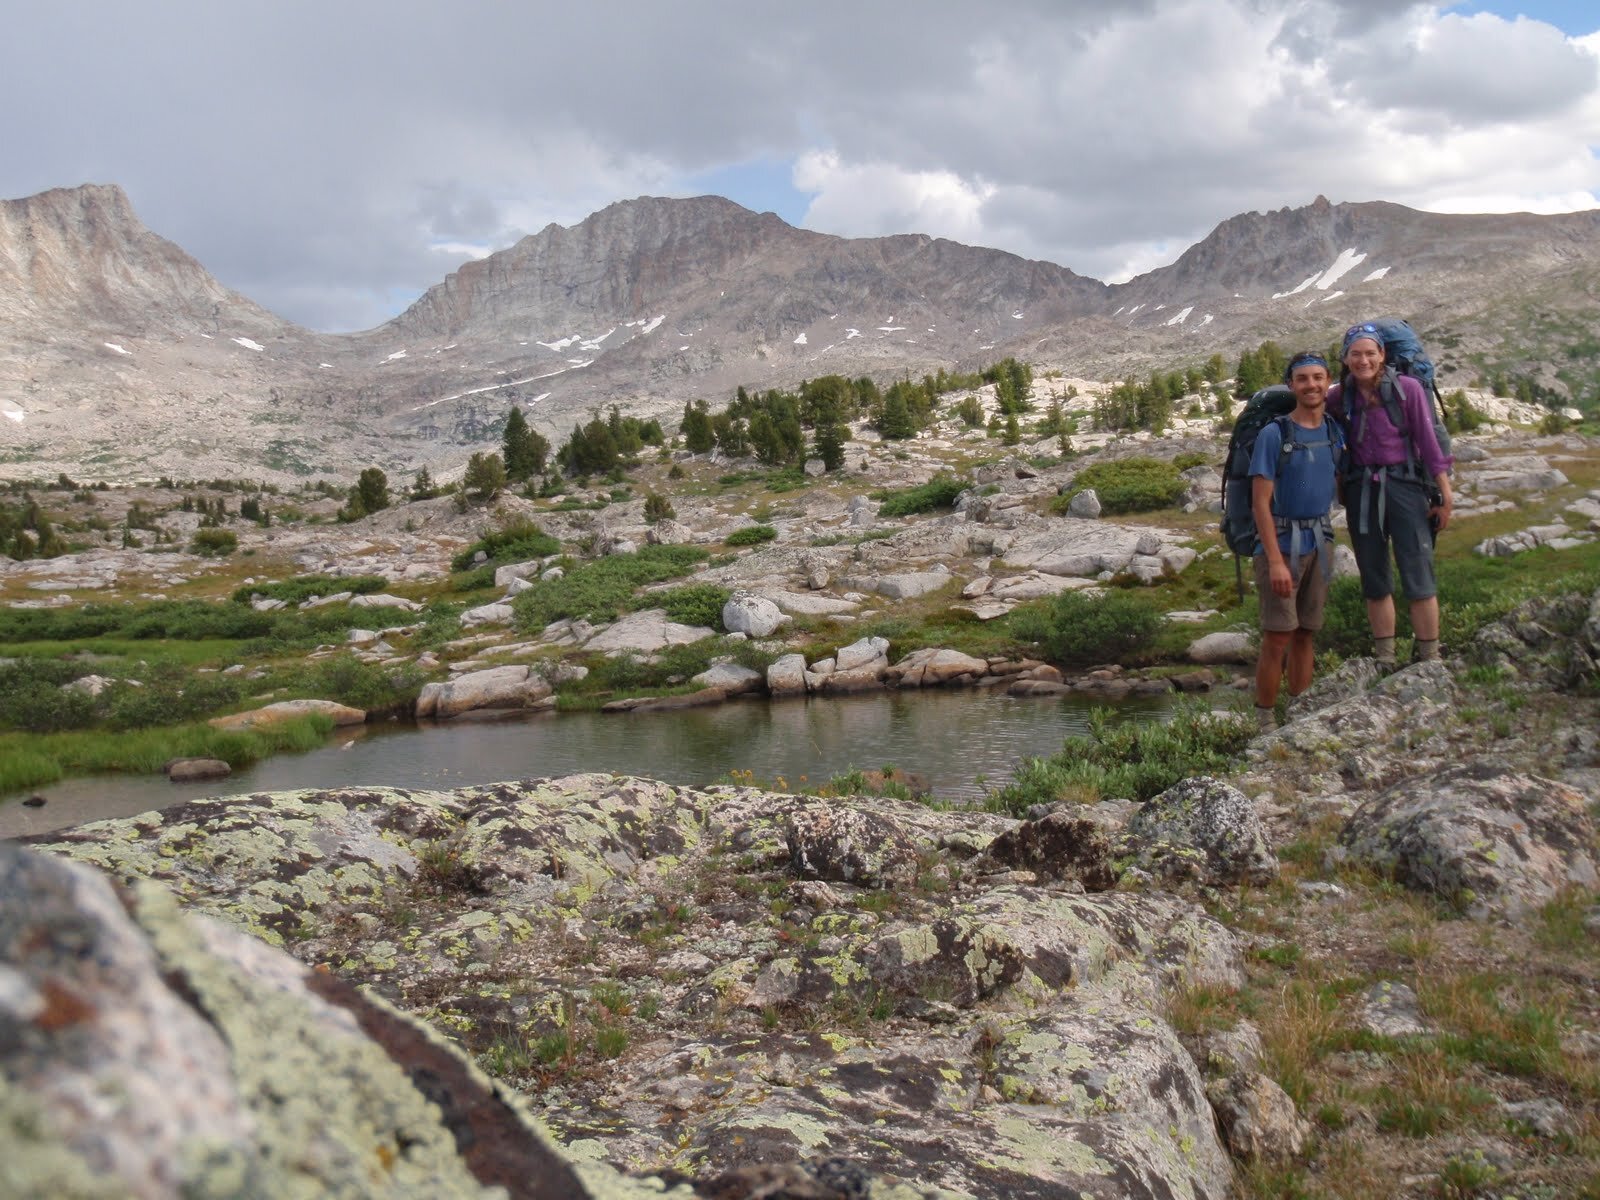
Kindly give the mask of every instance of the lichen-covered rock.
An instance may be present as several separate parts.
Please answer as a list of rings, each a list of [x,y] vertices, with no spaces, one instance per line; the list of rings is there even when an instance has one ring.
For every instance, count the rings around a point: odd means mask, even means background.
[[[1301,1152],[1308,1132],[1307,1125],[1299,1116],[1293,1101],[1275,1081],[1257,1072],[1240,1072],[1215,1081],[1208,1087],[1208,1095],[1225,1134],[1230,1152],[1247,1163],[1287,1159]]]
[[[1199,909],[1169,894],[1088,893],[988,882],[946,860],[971,855],[1017,823],[983,812],[944,812],[890,798],[829,802],[736,787],[690,789],[594,774],[437,792],[352,788],[216,799],[54,834],[42,850],[102,864],[114,877],[160,879],[191,912],[214,914],[331,969],[308,978],[366,982],[453,1037],[496,1071],[523,1085],[594,1195],[627,1194],[601,1162],[695,1177],[697,1193],[804,1177],[872,1197],[1217,1198],[1227,1195],[1218,1140],[1196,1114],[1193,1071],[1162,1016],[1176,987],[1243,984],[1238,941]],[[791,871],[790,818],[823,811],[858,812],[891,826],[916,875],[875,890],[850,882],[795,881]],[[584,1040],[578,1068],[551,1088],[517,1058],[575,1021]],[[615,1057],[598,1057],[594,1035],[615,1022],[637,1036]]]
[[[1167,897],[1115,893],[1072,895],[1028,886],[992,887],[930,922],[895,926],[874,938],[858,952],[865,973],[875,984],[898,993],[935,994],[966,1007],[1006,989],[1016,988],[1038,1000],[1047,1000],[1064,989],[1114,977],[1120,985],[1152,999],[1164,987],[1178,981],[1236,987],[1242,983],[1233,936],[1204,913]]]
[[[1399,782],[1360,806],[1341,830],[1340,842],[1352,856],[1412,888],[1438,896],[1480,917],[1497,912],[1512,915],[1543,903],[1570,886],[1593,888],[1598,882],[1595,826],[1583,795],[1556,781],[1515,771],[1489,758]]]
[[[1184,780],[1153,798],[1135,814],[1127,826],[1128,841],[1143,866],[1160,874],[1181,878],[1193,878],[1212,884],[1271,881],[1278,875],[1278,863],[1253,804],[1238,789],[1206,775]]]
[[[1029,820],[995,838],[987,847],[984,858],[987,862],[1031,870],[1044,879],[1075,880],[1092,892],[1108,890],[1115,885],[1117,874],[1112,864],[1113,852],[1112,842],[1102,825],[1084,816],[1063,809],[1055,809],[1034,820]]]
[[[920,868],[918,847],[895,824],[857,808],[815,806],[790,813],[786,833],[792,871],[799,877],[849,883],[867,887],[908,886],[914,882]]]
[[[1481,628],[1465,651],[1470,661],[1496,667],[1527,683],[1566,689],[1600,670],[1600,593],[1598,589],[1591,598],[1574,593],[1524,602],[1506,616]]]
[[[296,1195],[581,1198],[589,1194],[555,1149],[457,1051],[380,1003],[216,922],[185,916],[161,889],[146,883],[119,897],[105,878],[85,866],[0,844],[0,979],[0,1192],[17,1197],[221,1196],[268,1199]]]

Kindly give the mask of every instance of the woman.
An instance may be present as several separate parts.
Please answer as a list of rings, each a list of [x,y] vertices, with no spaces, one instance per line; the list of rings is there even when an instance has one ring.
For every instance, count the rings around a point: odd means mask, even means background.
[[[1439,658],[1439,610],[1433,564],[1433,537],[1448,526],[1454,505],[1449,476],[1452,460],[1441,449],[1435,435],[1429,399],[1419,381],[1386,367],[1383,335],[1372,322],[1351,327],[1343,338],[1341,380],[1329,390],[1328,411],[1346,427],[1350,466],[1341,492],[1379,664],[1395,665],[1395,615],[1390,547],[1409,606],[1417,659],[1427,661]],[[1400,416],[1399,428],[1390,413]]]

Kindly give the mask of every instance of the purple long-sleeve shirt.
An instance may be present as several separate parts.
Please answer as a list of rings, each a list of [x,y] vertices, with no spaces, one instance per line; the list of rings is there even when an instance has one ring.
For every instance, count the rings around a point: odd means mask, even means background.
[[[1375,398],[1366,406],[1358,389],[1351,386],[1356,402],[1347,413],[1340,384],[1335,384],[1328,390],[1327,411],[1346,428],[1353,463],[1370,467],[1402,464],[1407,461],[1406,447],[1401,434],[1389,419],[1380,401]],[[1428,398],[1420,382],[1408,376],[1397,375],[1401,409],[1414,444],[1417,458],[1429,480],[1450,470],[1454,459],[1442,451],[1435,434]],[[1364,406],[1367,410],[1363,420],[1360,415]]]

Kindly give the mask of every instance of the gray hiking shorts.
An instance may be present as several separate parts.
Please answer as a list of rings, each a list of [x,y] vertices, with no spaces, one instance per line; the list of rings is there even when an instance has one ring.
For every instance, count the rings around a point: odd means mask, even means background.
[[[1368,600],[1384,599],[1395,593],[1390,558],[1391,547],[1407,601],[1427,599],[1438,594],[1433,561],[1433,538],[1429,523],[1429,498],[1427,486],[1417,480],[1389,478],[1385,489],[1380,490],[1375,482],[1366,489],[1366,533],[1361,532],[1362,481],[1358,478],[1343,485],[1349,532],[1360,575],[1363,597]]]

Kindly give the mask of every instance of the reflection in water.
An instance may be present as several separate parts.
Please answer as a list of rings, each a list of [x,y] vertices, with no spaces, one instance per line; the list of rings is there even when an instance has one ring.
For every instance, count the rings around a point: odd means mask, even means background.
[[[304,754],[277,756],[219,781],[175,786],[159,776],[105,776],[64,782],[41,789],[50,804],[34,810],[12,802],[0,804],[0,837],[42,832],[108,816],[124,816],[207,795],[357,785],[453,788],[502,780],[556,776],[589,771],[646,776],[690,786],[723,780],[733,771],[750,771],[763,783],[781,778],[792,788],[815,786],[852,768],[873,769],[892,764],[926,779],[936,797],[972,801],[999,782],[1024,758],[1055,753],[1067,735],[1086,731],[1091,702],[1079,697],[1021,699],[970,691],[890,692],[827,700],[741,701],[708,708],[639,715],[564,714],[495,722],[416,726],[397,723],[335,732],[327,747]],[[1126,719],[1162,720],[1170,709],[1168,698],[1123,702],[1116,711]]]

